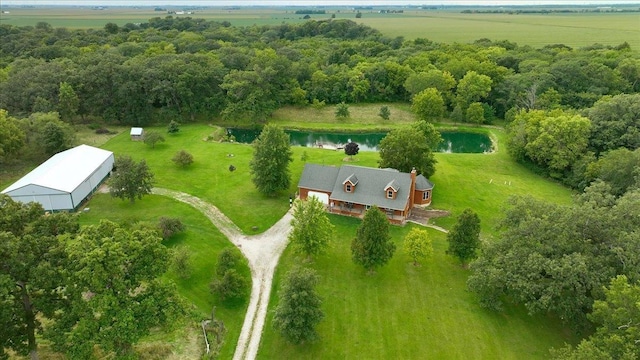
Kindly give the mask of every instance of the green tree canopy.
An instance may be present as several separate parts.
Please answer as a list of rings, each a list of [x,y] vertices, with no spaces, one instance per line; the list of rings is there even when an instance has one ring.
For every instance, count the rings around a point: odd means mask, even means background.
[[[409,233],[405,236],[403,246],[405,252],[412,258],[414,266],[418,266],[418,261],[423,260],[429,257],[433,252],[432,243],[427,231],[417,228],[412,228]]]
[[[62,291],[68,283],[64,275],[67,264],[67,253],[64,245],[56,236],[66,234],[75,234],[79,228],[76,218],[68,213],[45,215],[43,208],[37,203],[26,204],[15,202],[7,196],[0,194],[0,275],[0,317],[3,324],[0,328],[0,358],[6,358],[6,350],[11,349],[22,355],[30,354],[32,359],[37,357],[37,333],[42,333],[41,320],[52,319],[57,313],[66,309],[68,298]]]
[[[304,268],[295,268],[286,274],[285,279],[278,293],[279,301],[274,312],[273,325],[287,341],[296,344],[312,341],[318,338],[315,328],[320,321],[324,318],[324,314],[321,308],[322,301],[315,291],[315,287],[318,283],[319,279],[317,274],[313,270]]]
[[[154,175],[150,171],[144,159],[137,163],[128,155],[117,158],[114,166],[115,170],[112,175],[110,181],[110,193],[112,197],[116,197],[123,200],[128,199],[133,204],[136,199],[141,199],[145,194],[150,194],[153,186]]]
[[[62,119],[67,122],[72,122],[79,109],[79,99],[74,89],[69,83],[65,82],[61,82],[60,84],[58,100],[58,111]]]
[[[250,163],[250,169],[253,183],[260,192],[266,195],[274,195],[277,191],[289,189],[290,179],[289,163],[293,160],[290,146],[289,137],[281,128],[276,125],[269,124],[265,126],[253,145],[254,151],[253,157]]]
[[[594,301],[603,297],[602,289],[615,275],[625,275],[631,278],[640,278],[640,255],[637,250],[640,245],[640,237],[636,231],[640,224],[639,217],[627,215],[640,213],[640,191],[631,191],[616,200],[604,183],[597,183],[578,198],[576,205],[562,206],[528,198],[513,198],[501,224],[502,231],[498,240],[487,245],[476,261],[471,264],[472,274],[468,280],[469,288],[480,295],[481,305],[493,308],[500,308],[504,299],[524,305],[531,314],[554,312],[570,326],[583,329],[588,326],[586,314],[590,312]]]
[[[386,264],[392,257],[396,249],[396,245],[392,240],[389,233],[389,221],[386,216],[377,206],[374,206],[365,213],[362,223],[357,230],[356,237],[352,240],[351,247],[352,258],[355,263],[364,267],[369,273],[373,273],[375,269]]]
[[[160,142],[164,142],[165,140],[163,136],[158,132],[154,131],[145,131],[143,137],[143,142],[148,145],[155,149],[155,145]]]
[[[456,223],[452,228],[447,235],[448,246],[447,253],[457,258],[464,265],[469,261],[475,258],[480,247],[480,220],[477,214],[472,209],[466,208],[458,218]]]
[[[379,145],[379,153],[380,157],[379,164],[379,168],[393,168],[403,172],[409,172],[414,168],[426,177],[432,176],[435,172],[435,165],[437,162],[432,151],[429,141],[422,132],[416,131],[411,127],[406,127],[393,130],[386,135],[381,141]]]
[[[552,352],[555,359],[562,360],[597,359],[632,359],[640,357],[640,349],[636,343],[640,336],[639,326],[640,322],[640,286],[630,282],[626,276],[620,275],[612,279],[608,287],[604,289],[605,299],[594,301],[593,310],[589,317],[597,326],[595,333],[583,340],[574,348],[569,346]]]
[[[19,126],[18,120],[9,116],[8,112],[6,110],[0,109],[0,159],[9,155],[15,154],[23,147],[25,140],[25,135]]]
[[[415,95],[412,99],[412,104],[411,109],[420,119],[429,120],[438,119],[444,115],[445,105],[443,98],[436,88],[428,88]]]
[[[67,289],[73,301],[69,309],[57,315],[57,320],[49,329],[48,336],[58,348],[64,349],[71,358],[86,358],[91,356],[95,344],[108,352],[113,352],[120,357],[131,356],[134,344],[149,333],[151,328],[169,324],[184,312],[184,305],[177,294],[175,287],[160,280],[170,264],[170,251],[161,243],[161,239],[153,229],[125,230],[113,222],[102,220],[100,224],[84,228],[75,239],[67,238],[69,259],[68,267],[70,280],[74,286]]]
[[[288,236],[289,240],[298,251],[305,254],[309,257],[322,253],[328,246],[333,234],[333,227],[326,214],[325,206],[316,196],[309,196],[306,201],[296,201],[294,207],[292,224],[292,230]]]

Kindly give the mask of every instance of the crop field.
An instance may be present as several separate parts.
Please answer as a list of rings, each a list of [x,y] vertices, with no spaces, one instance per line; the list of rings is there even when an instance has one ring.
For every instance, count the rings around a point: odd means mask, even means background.
[[[355,9],[345,8],[327,8],[326,14],[310,16],[316,20],[327,20],[334,14],[336,19],[347,18],[372,27],[391,37],[401,36],[406,39],[425,38],[438,42],[456,42],[467,43],[482,38],[497,40],[508,40],[519,44],[539,47],[549,44],[563,44],[574,47],[582,47],[597,43],[607,45],[618,45],[626,41],[635,49],[640,48],[640,12],[523,14],[508,14],[460,13],[461,9],[427,10],[410,9],[397,14],[380,14],[375,10],[362,10],[362,18],[355,19]],[[78,7],[38,7],[34,8],[2,7],[10,13],[0,15],[0,23],[23,26],[35,24],[42,21],[57,27],[78,28],[103,27],[108,21],[121,25],[128,23],[142,23],[151,18],[168,16],[166,11],[156,11],[152,8],[117,7],[100,10]],[[295,14],[293,8],[243,8],[237,9],[205,8],[196,10],[190,15],[179,15],[218,21],[227,21],[236,26],[269,25],[304,22],[303,15]],[[183,10],[180,8],[167,8],[167,10]]]

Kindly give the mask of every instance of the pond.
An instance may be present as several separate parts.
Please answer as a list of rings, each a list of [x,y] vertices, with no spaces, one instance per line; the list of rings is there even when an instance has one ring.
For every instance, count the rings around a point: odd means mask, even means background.
[[[377,146],[387,133],[382,132],[370,133],[358,133],[354,134],[321,132],[300,131],[286,130],[285,132],[290,135],[291,145],[332,149],[339,149],[349,142],[354,142],[358,144],[360,151],[378,151]],[[449,131],[441,132],[443,141],[436,150],[438,152],[449,153],[479,153],[490,152],[492,148],[491,140],[487,135],[467,132]],[[236,141],[242,143],[251,143],[259,135],[260,131],[255,130],[232,128],[228,128],[227,132],[235,137]]]

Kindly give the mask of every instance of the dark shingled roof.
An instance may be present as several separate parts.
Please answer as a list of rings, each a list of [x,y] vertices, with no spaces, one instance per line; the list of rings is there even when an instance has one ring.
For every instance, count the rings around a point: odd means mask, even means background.
[[[416,190],[420,190],[424,191],[425,190],[429,190],[433,189],[434,185],[434,184],[421,174],[416,177],[416,184],[415,186]]]
[[[314,164],[305,164],[305,165],[298,187],[304,187],[313,190],[317,190],[327,192],[331,192],[333,189],[336,182],[336,178],[338,174],[339,168],[331,166],[326,166]]]
[[[297,187],[332,193],[329,200],[334,200],[367,205],[375,205],[381,208],[404,210],[409,201],[411,188],[411,174],[388,168],[384,169],[345,165],[339,168],[332,166],[326,166],[314,164],[306,164]],[[432,189],[434,185],[422,175],[417,175],[416,180],[416,190],[427,190]],[[349,193],[344,191],[344,185],[348,179],[355,185],[353,191]],[[390,187],[397,191],[396,199],[387,198],[386,190]]]
[[[411,185],[411,178],[409,173],[403,173],[393,169],[382,169],[345,165],[340,168],[330,199],[368,205],[375,205],[381,208],[400,210],[404,210],[409,200]],[[344,192],[341,182],[352,174],[355,174],[359,180],[358,184],[351,193]],[[386,197],[385,187],[394,180],[399,189],[395,199],[390,199]]]

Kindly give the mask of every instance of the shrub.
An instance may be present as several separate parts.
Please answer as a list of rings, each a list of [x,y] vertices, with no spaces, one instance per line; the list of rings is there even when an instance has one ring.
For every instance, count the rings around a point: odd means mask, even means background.
[[[185,167],[192,164],[194,160],[193,159],[193,155],[184,150],[180,150],[180,151],[176,153],[172,159],[172,160],[175,164],[180,166]]]
[[[178,132],[179,132],[180,128],[179,127],[180,124],[177,122],[173,120],[168,124],[167,131],[170,134],[174,134]]]
[[[228,269],[221,278],[213,281],[210,285],[212,292],[218,296],[221,300],[236,299],[240,299],[245,298],[248,292],[248,284],[247,280],[234,269]]]
[[[174,249],[173,254],[173,261],[172,265],[174,270],[178,276],[184,279],[188,278],[191,273],[191,267],[190,258],[191,254],[187,248],[183,246]]]
[[[163,239],[167,239],[178,233],[183,232],[187,227],[177,218],[160,217],[159,221],[158,226]]]

